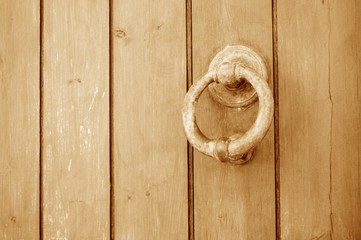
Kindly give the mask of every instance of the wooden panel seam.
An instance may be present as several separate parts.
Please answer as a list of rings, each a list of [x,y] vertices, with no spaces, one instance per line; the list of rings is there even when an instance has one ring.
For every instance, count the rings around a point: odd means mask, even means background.
[[[281,228],[280,221],[280,162],[279,151],[280,147],[279,136],[279,91],[279,85],[278,72],[279,68],[278,63],[278,34],[277,4],[277,0],[272,0],[272,36],[273,46],[272,44],[273,52],[273,83],[274,105],[274,168],[275,174],[274,172],[275,178],[275,226],[276,240],[280,239]]]
[[[189,233],[188,240],[195,240],[194,231],[194,150],[191,144],[187,140],[187,148],[188,170],[188,229]],[[192,53],[192,4],[191,0],[186,0],[186,46],[186,58],[187,73],[186,86],[188,90],[193,83],[193,79],[192,66],[193,62]]]
[[[112,33],[113,35],[113,13],[114,15],[113,6],[113,0],[109,0],[109,10],[108,8],[109,16],[109,148],[110,146],[109,155],[109,167],[110,197],[109,215],[110,227],[109,231],[110,235],[110,240],[115,240],[115,192],[114,169],[114,54],[113,56],[114,43]]]
[[[39,236],[40,240],[44,240],[43,221],[44,223],[43,214],[43,204],[44,206],[43,199],[43,170],[44,154],[43,150],[44,144],[44,134],[43,130],[44,124],[44,70],[44,51],[43,47],[44,39],[44,0],[40,0],[40,30],[39,44],[40,50],[39,54],[40,59],[39,74],[40,87],[39,112],[40,116],[39,123],[40,144],[39,155],[39,209]]]

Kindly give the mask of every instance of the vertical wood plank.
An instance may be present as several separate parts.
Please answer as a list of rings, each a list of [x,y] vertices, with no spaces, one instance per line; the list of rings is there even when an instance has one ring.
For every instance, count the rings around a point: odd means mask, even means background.
[[[0,218],[0,239],[39,239],[39,101],[39,38],[40,20],[39,1],[4,0],[0,2],[0,122],[0,207],[1,211]]]
[[[319,1],[293,2],[278,0],[278,13],[279,85],[280,162],[281,230],[281,239],[310,239],[319,237],[330,230],[330,212],[329,195],[330,187],[329,183],[330,169],[329,161],[330,153],[330,126],[331,106],[329,96],[328,36],[329,32],[328,13],[328,8]]]
[[[331,174],[330,178],[332,186],[330,190],[331,196],[331,230],[333,235],[333,239],[361,239],[361,30],[361,1],[349,1],[333,0],[329,4],[330,43],[329,58],[329,92],[332,105],[331,140],[331,150],[330,154],[331,160]]]
[[[148,0],[139,1],[114,1],[113,15],[114,59],[113,65],[114,73],[114,163],[115,219],[115,239],[188,239],[187,216],[187,147],[181,121],[181,107],[186,89],[186,21],[185,2],[181,0],[163,0],[155,2]]]
[[[252,161],[244,165],[239,166],[226,164],[205,156],[195,151],[194,169],[195,223],[195,239],[275,239],[275,198],[274,175],[274,150],[273,129],[272,126],[266,137],[258,147]],[[229,0],[217,1],[202,0],[204,1],[193,1],[192,10],[192,24],[193,34],[192,38],[194,83],[206,72],[209,64],[217,52],[229,44],[247,44],[258,50],[268,63],[270,77],[269,82],[272,89],[272,2],[264,0],[250,1]],[[197,120],[202,131],[208,136],[214,138],[231,135],[238,132],[246,132],[254,121],[257,114],[258,106],[256,105],[248,109],[232,109],[224,107],[217,103],[209,96],[208,91],[204,91],[197,106]]]
[[[107,1],[86,1],[59,0],[55,1],[44,1],[44,74],[44,97],[43,101],[44,109],[44,142],[43,185],[44,191],[43,222],[44,239],[109,239],[109,68],[109,11]]]
[[[359,32],[361,25],[360,16],[361,4],[354,1],[329,0],[294,2],[278,0],[279,58],[280,141],[281,217],[281,239],[359,239],[361,235],[360,155],[361,123],[360,72],[361,63],[359,53],[361,36]]]

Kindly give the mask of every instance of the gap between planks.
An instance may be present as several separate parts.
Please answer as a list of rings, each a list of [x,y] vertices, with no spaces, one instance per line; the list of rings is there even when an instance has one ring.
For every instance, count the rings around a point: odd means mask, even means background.
[[[39,152],[39,239],[42,240],[44,239],[43,228],[43,201],[43,164],[44,154],[43,150],[44,142],[43,136],[44,137],[43,131],[44,121],[44,78],[43,74],[44,66],[44,51],[43,47],[44,33],[44,0],[40,0],[40,4],[39,8],[40,14],[40,27],[39,46],[40,44],[39,53],[40,62],[39,69],[39,79],[40,85],[39,83],[40,88],[39,93],[40,97],[39,102],[39,136],[40,134],[39,141],[40,141],[39,146],[40,147]]]
[[[281,228],[280,219],[281,215],[280,212],[280,155],[279,124],[279,89],[278,66],[278,39],[277,16],[277,0],[272,0],[272,30],[273,62],[273,87],[275,107],[274,110],[274,152],[275,186],[275,209],[276,209],[275,213],[276,227],[275,225],[276,231],[276,238],[277,240],[281,239]]]
[[[194,231],[194,150],[191,144],[187,141],[187,148],[188,170],[188,240],[195,240]],[[186,91],[190,88],[193,82],[192,75],[193,77],[192,66],[193,63],[192,54],[192,0],[186,0],[186,72],[187,70],[186,76],[187,80],[186,85]]]
[[[108,12],[109,16],[109,145],[110,149],[109,154],[109,167],[110,197],[109,215],[110,227],[110,240],[115,240],[115,195],[114,166],[114,114],[113,110],[114,104],[114,90],[113,86],[114,80],[113,45],[114,47],[112,30],[113,28],[113,0],[109,0],[109,8]]]

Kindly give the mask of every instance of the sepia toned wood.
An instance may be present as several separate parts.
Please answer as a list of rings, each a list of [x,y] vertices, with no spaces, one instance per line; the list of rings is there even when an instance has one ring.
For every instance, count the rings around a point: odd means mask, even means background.
[[[330,25],[330,60],[330,92],[332,101],[331,150],[330,154],[331,160],[331,211],[333,239],[361,239],[361,31],[361,1],[349,1],[332,0],[329,5],[330,17],[329,21]]]
[[[356,1],[345,1],[335,0],[294,2],[279,0],[277,5],[279,34],[278,38],[279,58],[280,163],[281,229],[281,239],[361,239],[361,233],[360,156],[361,144],[361,109],[360,70],[361,66],[360,51],[361,4]]]
[[[43,150],[43,231],[44,239],[109,239],[110,235],[109,212],[109,68],[109,10],[107,1],[87,1],[58,0],[54,1],[44,1],[43,10],[44,14],[43,18],[44,22],[43,47],[44,64],[43,69],[44,83]]]
[[[40,147],[39,130],[39,71],[40,57],[39,44],[40,16],[39,1],[5,0],[0,2],[0,240],[25,239],[34,240],[39,239],[39,151]]]
[[[279,86],[280,162],[280,203],[281,239],[330,239],[331,226],[330,221],[330,161],[331,105],[329,93],[329,33],[328,6],[319,1],[293,2],[279,0],[277,8],[278,16],[278,36]]]
[[[251,161],[243,165],[226,164],[195,151],[194,162],[194,209],[195,239],[275,239],[275,206],[274,169],[274,153],[273,126],[257,148]],[[239,44],[249,45],[263,56],[268,66],[269,75],[272,76],[272,2],[263,0],[251,1],[228,0],[218,1],[193,1],[192,10],[192,17],[193,81],[195,82],[205,74],[211,61],[216,54],[227,45]],[[211,98],[208,90],[202,93],[197,106],[196,119],[201,131],[208,137],[213,138],[226,137],[241,132],[246,132],[256,119],[258,108],[257,103],[246,109],[224,107]],[[272,90],[272,77],[268,81]]]
[[[114,197],[115,239],[188,239],[187,156],[187,142],[183,132],[181,116],[181,108],[186,89],[186,25],[185,2],[181,0],[163,0],[155,2],[151,0],[139,1],[113,1],[113,24],[112,28],[113,48],[114,101],[113,105],[114,147]]]
[[[188,1],[177,0],[103,1],[76,1],[2,0],[0,7],[0,239],[104,239],[277,239],[276,233],[282,239],[361,239],[361,53],[361,3],[349,0],[287,1],[208,0]],[[187,148],[186,136],[183,132],[181,110],[187,86],[187,65],[196,87],[207,72],[212,60],[225,45],[248,45],[263,57],[267,65],[267,75],[272,76],[273,59],[278,60],[279,122],[279,138],[274,138],[272,126],[255,151],[251,160],[242,166],[224,163]],[[257,118],[260,103],[243,108],[228,108],[219,103],[205,89],[192,111],[191,119],[205,135],[200,138],[219,139],[248,131]],[[223,140],[214,145],[220,159],[228,158],[228,142]],[[280,169],[275,170],[274,148],[280,150],[278,165]],[[215,74],[209,73],[201,88],[212,81]],[[278,19],[273,19],[276,36],[272,39],[272,11]],[[227,71],[222,81],[229,81],[228,76],[235,74]],[[268,84],[272,90],[273,78],[269,77]],[[280,189],[275,188],[275,180],[280,182]],[[275,199],[279,190],[280,202]],[[277,56],[271,52],[278,49]],[[193,167],[195,172],[186,172]]]

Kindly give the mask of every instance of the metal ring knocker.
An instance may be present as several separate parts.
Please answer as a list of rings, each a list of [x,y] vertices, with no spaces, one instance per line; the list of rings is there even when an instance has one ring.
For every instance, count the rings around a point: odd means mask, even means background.
[[[267,79],[265,79],[250,68],[250,64],[243,64],[246,62],[254,62],[255,58],[250,58],[256,56],[257,62],[264,63],[254,51],[244,46],[232,46],[233,49],[228,48],[223,51],[230,52],[233,57],[222,56],[222,60],[215,69],[208,72],[201,79],[191,86],[184,99],[184,104],[182,110],[183,124],[188,141],[199,151],[207,155],[214,157],[223,162],[229,162],[237,164],[241,164],[246,162],[251,158],[253,151],[256,146],[265,136],[271,124],[273,117],[274,105],[272,93],[267,83]],[[258,96],[259,106],[258,115],[255,122],[245,134],[236,134],[229,137],[225,137],[218,139],[210,139],[201,132],[196,123],[195,110],[198,99],[204,90],[211,84],[220,84],[225,86],[227,90],[239,87],[245,81],[249,82]],[[247,94],[251,97],[246,101],[248,105],[255,101],[251,99],[255,97],[251,94]],[[235,107],[234,102],[227,106]],[[221,103],[223,101],[218,99]]]

